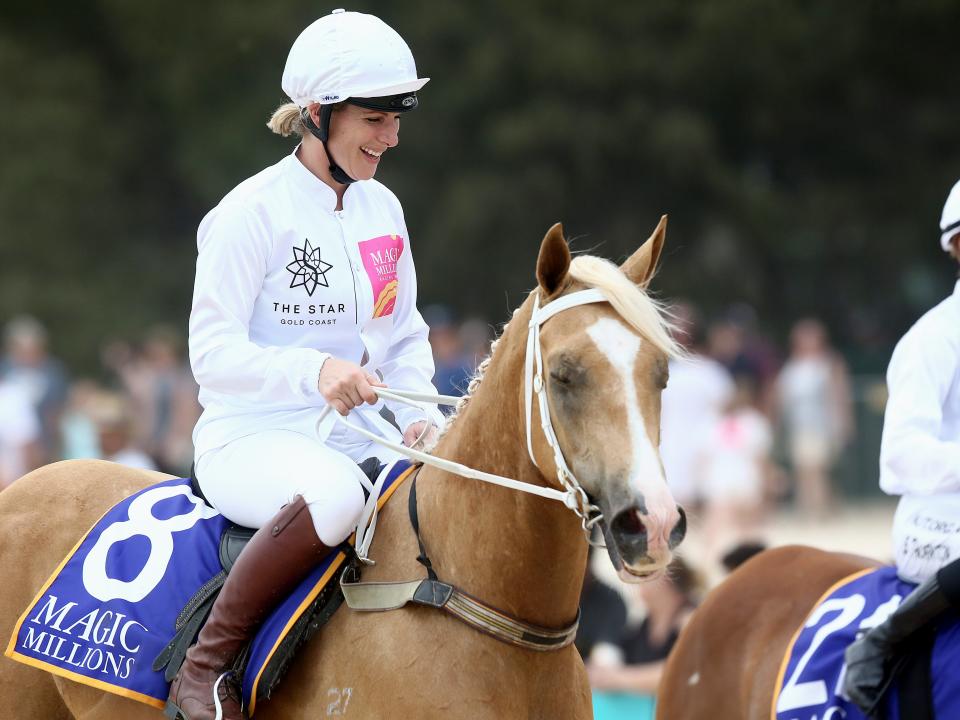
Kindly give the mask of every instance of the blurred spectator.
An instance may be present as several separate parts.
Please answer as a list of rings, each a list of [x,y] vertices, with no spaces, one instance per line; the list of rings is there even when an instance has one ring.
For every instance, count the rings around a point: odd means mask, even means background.
[[[669,366],[669,381],[662,395],[660,452],[668,484],[676,500],[683,505],[692,506],[700,500],[696,479],[696,459],[701,456],[712,429],[733,391],[733,383],[726,369],[717,362],[701,354],[697,340],[697,313],[693,305],[680,301],[671,308],[676,328],[676,339],[690,354],[686,357],[671,360]]]
[[[494,333],[491,325],[481,318],[469,318],[460,325],[459,335],[465,363],[470,369],[470,375],[472,376],[483,360],[489,355]]]
[[[591,556],[588,562],[580,603],[581,617],[575,642],[576,647],[586,664],[596,651],[600,654],[610,653],[611,649],[615,652],[627,620],[627,610],[626,605],[620,593],[598,577],[594,569],[595,551],[591,548]]]
[[[10,381],[0,379],[0,491],[8,486],[31,469],[39,465],[40,447],[40,425],[30,397],[22,387]]]
[[[746,302],[737,302],[728,307],[725,314],[728,322],[739,329],[741,341],[741,349],[739,357],[731,371],[734,377],[746,375],[754,382],[757,408],[771,418],[774,405],[775,386],[780,364],[779,352],[773,342],[764,334],[759,331],[756,308]]]
[[[725,573],[731,573],[748,560],[767,549],[767,544],[757,541],[747,541],[737,545],[725,553],[722,557],[720,561]]]
[[[628,601],[642,604],[646,614],[637,626],[626,626],[616,646],[617,652],[593,652],[587,662],[588,673],[593,690],[594,716],[597,720],[653,720],[655,712],[655,697],[666,660],[682,629],[694,611],[702,589],[699,576],[678,556],[668,568],[666,574],[659,579],[627,587]]]
[[[736,390],[720,418],[712,428],[699,463],[702,490],[705,500],[704,534],[706,547],[721,550],[731,544],[759,534],[763,526],[766,492],[772,472],[770,456],[772,445],[772,430],[768,419],[757,408],[753,381],[744,375],[736,379]]]
[[[97,431],[97,435],[102,459],[132,467],[156,471],[156,465],[150,456],[134,444],[132,439],[133,423],[128,399],[118,393],[104,392],[93,398],[89,406]]]
[[[725,317],[712,323],[707,330],[706,343],[706,353],[725,368],[730,375],[756,375],[745,352],[745,332],[740,325]]]
[[[451,310],[443,305],[431,305],[423,309],[423,316],[430,329],[429,338],[433,353],[435,368],[433,383],[441,395],[461,396],[465,394],[475,367],[474,363],[466,357],[459,332]]]
[[[72,383],[69,390],[68,401],[61,420],[61,431],[63,442],[62,459],[99,458],[101,454],[97,430],[93,419],[94,405],[98,396],[102,391],[94,381],[87,379],[80,379]]]
[[[201,411],[198,399],[198,389],[190,369],[183,355],[183,339],[181,334],[169,327],[159,326],[151,330],[144,341],[141,353],[136,354],[122,343],[113,343],[104,350],[104,362],[116,372],[124,388],[131,398],[135,423],[133,433],[136,444],[149,454],[163,471],[182,476],[189,471],[193,457],[192,432]]]
[[[61,450],[60,417],[67,398],[67,383],[66,374],[60,362],[49,355],[47,345],[47,332],[37,320],[28,316],[20,316],[10,321],[6,326],[4,339],[5,355],[0,361],[0,378],[20,388],[27,397],[36,414],[40,428],[40,454],[30,463],[33,467],[59,459]]]
[[[830,471],[840,451],[851,438],[853,430],[852,404],[848,372],[842,359],[829,345],[825,327],[819,320],[808,318],[797,322],[790,332],[790,355],[777,381],[778,414],[784,430],[793,473],[797,507],[809,518],[822,519],[830,509],[831,493]]]

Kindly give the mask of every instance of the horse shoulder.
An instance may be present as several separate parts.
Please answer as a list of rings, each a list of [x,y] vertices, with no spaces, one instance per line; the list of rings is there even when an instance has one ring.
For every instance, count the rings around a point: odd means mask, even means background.
[[[304,649],[273,697],[257,709],[257,719],[274,720],[291,717],[303,707],[304,697],[309,698],[311,716],[341,713],[365,717],[416,717],[425,720],[498,720],[503,717],[578,720],[591,717],[589,689],[582,663],[572,646],[555,653],[537,653],[504,645],[438,610],[414,605],[388,612],[356,612],[343,605]],[[363,581],[408,581],[426,577],[426,569],[415,560],[419,551],[408,513],[409,481],[399,488],[380,513],[370,555],[377,565],[364,570]],[[448,535],[433,526],[423,528],[427,552],[436,561],[450,543],[466,541],[457,531]],[[423,506],[428,504],[427,493],[422,491]]]

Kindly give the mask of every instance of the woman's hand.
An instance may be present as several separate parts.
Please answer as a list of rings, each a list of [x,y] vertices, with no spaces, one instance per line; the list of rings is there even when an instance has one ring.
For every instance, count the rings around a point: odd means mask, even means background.
[[[436,440],[437,436],[437,427],[431,423],[429,429],[419,443],[417,441],[427,428],[427,421],[419,421],[411,424],[403,433],[403,444],[410,448],[428,446]]]
[[[318,389],[328,404],[345,417],[350,410],[364,403],[377,404],[378,398],[371,388],[376,387],[386,387],[377,377],[368,373],[355,363],[330,357],[323,364],[318,381]]]

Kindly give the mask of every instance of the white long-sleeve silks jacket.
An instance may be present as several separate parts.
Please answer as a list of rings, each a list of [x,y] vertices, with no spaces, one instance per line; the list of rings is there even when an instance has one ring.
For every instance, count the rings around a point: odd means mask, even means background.
[[[926,313],[902,338],[895,349],[887,373],[889,398],[885,414],[881,451],[881,488],[889,494],[932,496],[943,493],[960,493],[960,281],[952,295]]]
[[[900,576],[908,581],[922,582],[950,560],[960,557],[960,282],[953,294],[924,315],[899,342],[892,357],[887,374],[889,393],[881,446],[880,485],[887,493],[901,495],[893,525],[893,548]]]
[[[342,211],[335,211],[337,194],[291,155],[235,187],[203,220],[198,231],[198,259],[190,329],[190,357],[204,411],[194,431],[195,457],[240,437],[268,429],[287,429],[326,440],[335,419],[317,423],[325,402],[317,387],[321,365],[330,356],[362,364],[370,372],[379,371],[388,387],[436,393],[431,382],[434,369],[427,327],[416,308],[416,276],[402,210],[397,198],[381,183],[371,180],[353,183],[345,193]],[[390,432],[377,407],[365,405],[350,414],[354,422]],[[423,417],[423,412],[407,405],[389,405],[402,429]],[[442,414],[431,406],[431,419],[442,424]]]

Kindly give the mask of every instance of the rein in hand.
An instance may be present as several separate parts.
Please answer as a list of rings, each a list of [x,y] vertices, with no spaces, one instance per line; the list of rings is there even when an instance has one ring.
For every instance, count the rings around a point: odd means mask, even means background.
[[[540,329],[545,322],[558,313],[577,306],[609,301],[599,289],[591,288],[560,297],[541,306],[539,291],[535,296],[531,317],[529,321],[524,368],[524,389],[527,448],[533,464],[539,467],[532,449],[532,415],[533,397],[537,398],[543,434],[554,455],[558,481],[563,490],[541,486],[485,472],[393,442],[354,424],[338,414],[334,419],[355,432],[406,457],[460,476],[483,481],[561,502],[579,517],[587,542],[593,544],[590,536],[593,528],[603,517],[598,508],[593,504],[567,464],[552,426],[544,381]],[[375,528],[377,499],[389,470],[389,465],[372,485],[365,477],[362,481],[370,494],[357,526],[356,549],[361,562],[373,564],[367,555]],[[424,403],[456,405],[461,398],[373,386],[372,390],[377,396],[426,410]],[[333,408],[327,404],[317,422],[318,428]],[[430,431],[430,420],[414,446]]]

